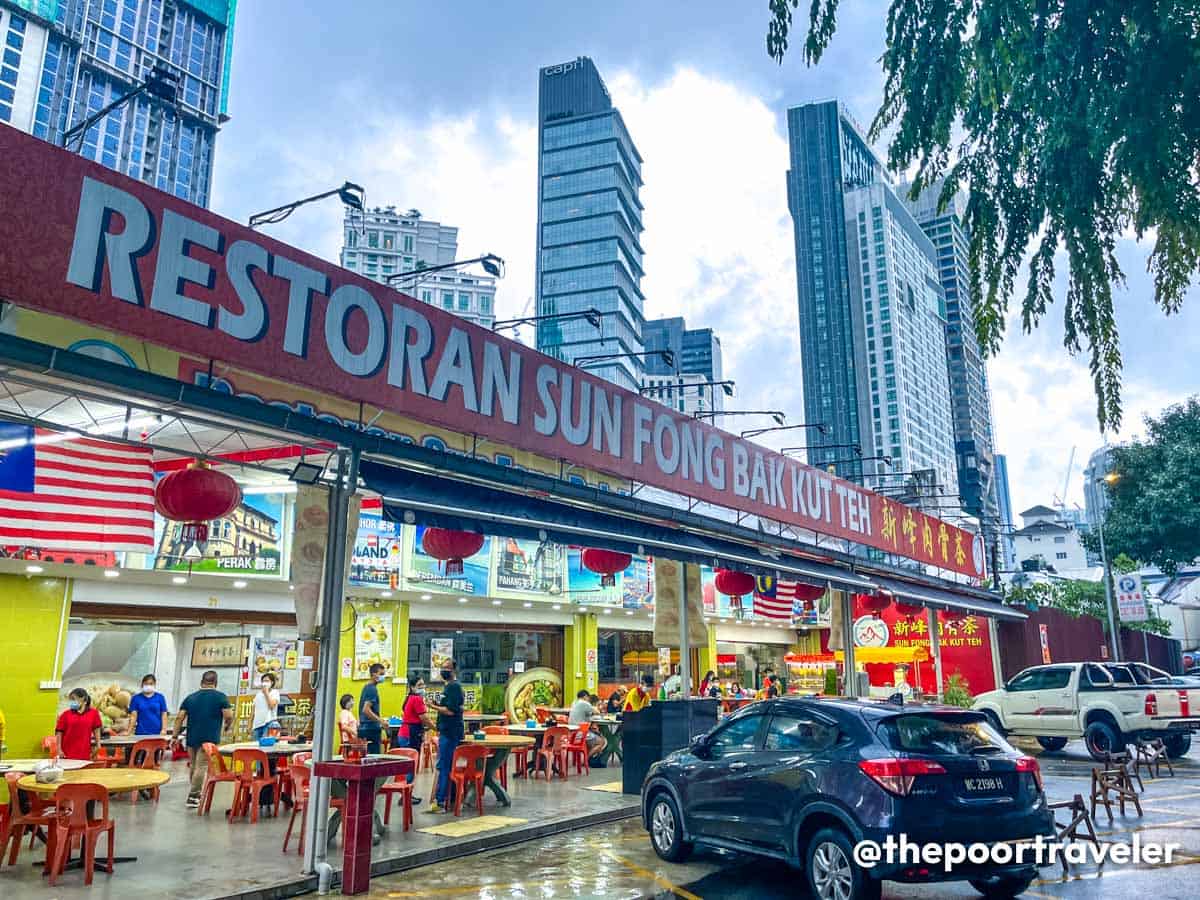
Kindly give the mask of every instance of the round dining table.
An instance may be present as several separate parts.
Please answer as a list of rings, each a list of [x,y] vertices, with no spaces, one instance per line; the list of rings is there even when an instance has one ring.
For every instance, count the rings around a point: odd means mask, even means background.
[[[535,738],[511,734],[505,735],[487,734],[480,738],[469,734],[464,737],[463,743],[476,746],[483,745],[494,752],[485,760],[484,777],[484,786],[491,789],[498,803],[505,807],[511,806],[511,799],[498,780],[496,775],[505,764],[512,749],[523,747],[529,747],[535,744]]]
[[[62,785],[77,783],[97,784],[105,788],[109,796],[158,787],[170,781],[169,773],[155,769],[129,768],[105,768],[101,769],[77,769],[64,772],[61,779],[53,783],[39,782],[34,774],[26,775],[17,782],[18,789],[46,797],[53,797]],[[94,863],[98,870],[112,874],[106,860],[98,857]],[[85,849],[81,849],[81,856],[68,861],[67,869],[80,868]],[[113,863],[135,862],[138,857],[113,857]]]
[[[52,761],[47,758],[33,759],[15,759],[0,759],[0,775],[6,772],[35,773],[38,769],[50,765]],[[89,760],[64,759],[60,758],[57,762],[57,766],[65,771],[69,771],[81,769],[91,764]]]

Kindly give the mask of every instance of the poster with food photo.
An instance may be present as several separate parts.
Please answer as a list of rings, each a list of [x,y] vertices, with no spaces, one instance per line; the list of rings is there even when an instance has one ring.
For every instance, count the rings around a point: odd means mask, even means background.
[[[393,614],[389,611],[371,611],[357,614],[355,621],[355,659],[354,680],[365,680],[369,678],[370,667],[377,662],[385,667],[385,678],[391,675],[393,664],[392,656]]]
[[[251,684],[257,686],[264,674],[270,674],[274,676],[277,690],[286,690],[289,686],[285,686],[284,681],[287,655],[290,651],[295,653],[296,641],[266,638],[255,638],[251,658]]]
[[[441,681],[440,670],[453,659],[453,638],[432,638],[430,644],[430,664],[432,681]]]

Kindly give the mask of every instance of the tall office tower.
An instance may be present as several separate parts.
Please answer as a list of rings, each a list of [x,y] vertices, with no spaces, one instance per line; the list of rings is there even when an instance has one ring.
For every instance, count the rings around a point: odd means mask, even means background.
[[[792,107],[788,112],[791,166],[787,177],[789,205],[794,225],[806,423],[828,427],[822,442],[834,448],[809,452],[809,462],[824,466],[838,459],[838,474],[854,478],[864,475],[872,486],[903,482],[919,471],[923,495],[935,483],[939,494],[957,483],[946,357],[944,296],[939,283],[935,248],[893,191],[883,167],[848,112],[835,100]],[[861,448],[861,462],[848,446]]]
[[[603,313],[600,329],[582,318],[539,322],[536,348],[561,360],[573,362],[587,356],[612,355],[624,358],[584,363],[588,371],[635,391],[640,386],[644,297],[639,284],[643,275],[642,206],[638,198],[642,181],[640,156],[592,60],[583,57],[539,70],[538,222],[536,299],[538,315],[552,315],[596,309]]]
[[[870,184],[885,179],[883,168],[847,111],[835,100],[793,107],[788,110],[790,168],[787,174],[788,204],[793,218],[798,289],[805,422],[828,427],[824,443],[842,448],[809,452],[809,462],[822,466],[848,456],[847,446],[860,444],[870,435],[869,422],[859,422],[859,377],[852,312],[856,300],[850,294],[843,194],[847,188]],[[863,467],[857,463],[839,464],[839,475],[861,476]]]
[[[999,521],[999,530],[1003,537],[1001,545],[1003,555],[1002,568],[1006,571],[1014,571],[1016,561],[1011,532],[1017,527],[1013,521],[1013,515],[1006,456],[1002,454],[995,454],[995,493],[997,501]]]
[[[948,362],[958,476],[958,491],[965,509],[986,524],[997,521],[998,505],[995,492],[994,451],[990,395],[985,364],[976,335],[974,311],[971,304],[968,279],[969,237],[962,224],[966,206],[966,195],[958,191],[943,212],[938,212],[938,202],[944,181],[940,180],[921,192],[916,201],[906,201],[909,209],[936,248],[940,281],[946,303]],[[909,185],[900,188],[900,197],[908,197]]]
[[[360,213],[347,208],[344,223],[344,243],[341,252],[341,265],[380,283],[388,283],[388,278],[415,270],[454,262],[457,251],[457,229],[425,218],[415,208],[400,213],[395,206],[389,206]],[[462,273],[446,270],[399,280],[397,288],[427,303],[437,306],[490,329],[495,320],[495,300],[496,280],[493,276]]]
[[[723,367],[720,338],[709,328],[688,329],[682,317],[673,317],[646,321],[642,333],[647,354],[642,375],[643,394],[688,414],[704,411],[720,411],[724,408],[725,387],[713,383],[723,381]],[[669,365],[660,353],[650,351],[668,351],[674,364]]]
[[[162,66],[179,77],[177,104],[173,106],[146,93],[115,109],[70,144],[73,151],[201,206],[209,204],[215,139],[220,125],[228,120],[227,110],[236,0],[0,0],[0,43],[4,54],[0,66],[0,120],[59,145],[65,131],[134,89],[154,66]]]

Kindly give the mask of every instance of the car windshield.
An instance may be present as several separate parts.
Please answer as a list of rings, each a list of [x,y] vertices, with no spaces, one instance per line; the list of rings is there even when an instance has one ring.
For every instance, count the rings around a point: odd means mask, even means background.
[[[882,741],[894,750],[935,755],[962,755],[981,752],[1015,752],[1002,736],[983,719],[975,716],[946,714],[907,714],[884,719],[877,728]]]

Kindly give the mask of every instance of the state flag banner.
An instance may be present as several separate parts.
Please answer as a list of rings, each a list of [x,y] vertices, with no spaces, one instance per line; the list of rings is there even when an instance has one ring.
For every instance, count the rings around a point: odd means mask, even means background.
[[[0,423],[0,545],[88,552],[152,552],[154,547],[154,476],[151,450],[63,432],[57,432],[20,424]]]

